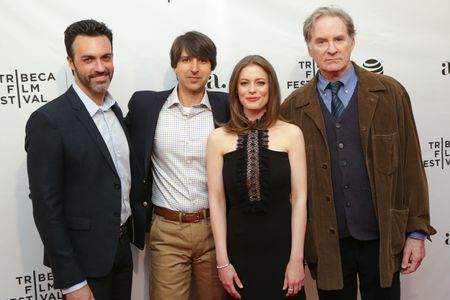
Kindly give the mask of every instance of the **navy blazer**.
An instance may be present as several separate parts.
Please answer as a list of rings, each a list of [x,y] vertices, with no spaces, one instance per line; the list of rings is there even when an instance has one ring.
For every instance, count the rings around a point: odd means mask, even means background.
[[[26,127],[25,149],[27,153],[27,165],[34,219],[39,233],[44,245],[44,264],[52,268],[55,288],[67,288],[84,280],[88,277],[103,277],[111,271],[118,244],[121,208],[121,186],[119,177],[107,147],[93,120],[72,86],[61,96],[36,110],[29,118]],[[137,202],[143,198],[143,190],[141,185],[135,183],[135,178],[142,178],[132,150],[130,148],[130,162],[132,177],[130,200],[133,217],[133,244],[142,249],[144,245],[147,209]],[[129,141],[129,137],[120,108],[115,104],[112,108],[123,128]]]
[[[129,102],[129,111],[125,119],[130,132],[131,142],[136,154],[137,160],[141,170],[141,174],[144,174],[143,183],[146,194],[146,198],[149,205],[151,205],[151,191],[153,179],[151,169],[151,154],[153,150],[154,137],[159,115],[162,107],[173,90],[174,89],[159,92],[151,91],[139,91],[134,93]],[[217,92],[207,91],[212,110],[214,126],[218,126],[217,122],[224,123],[228,121],[230,117],[229,103],[228,94],[223,92]],[[148,224],[150,227],[150,219]]]

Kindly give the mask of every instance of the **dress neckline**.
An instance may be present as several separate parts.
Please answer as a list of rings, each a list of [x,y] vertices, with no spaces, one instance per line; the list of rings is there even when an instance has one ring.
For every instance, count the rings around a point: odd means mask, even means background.
[[[247,140],[249,135],[253,134],[254,135],[260,139],[263,139],[263,143],[259,147],[262,151],[266,151],[274,153],[287,154],[285,155],[289,154],[286,151],[270,149],[268,144],[269,140],[269,138],[268,129],[259,129],[255,128],[246,133],[238,135],[235,149],[231,151],[227,152],[223,154],[223,158],[234,153],[239,152],[246,149],[245,145],[243,144],[245,139],[246,140]]]

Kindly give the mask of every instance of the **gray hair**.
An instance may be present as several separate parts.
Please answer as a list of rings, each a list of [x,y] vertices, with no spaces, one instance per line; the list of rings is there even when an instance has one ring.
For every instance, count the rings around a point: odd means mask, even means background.
[[[309,43],[311,39],[311,33],[315,24],[321,17],[326,16],[334,16],[340,18],[346,27],[348,33],[350,37],[354,37],[356,33],[353,21],[349,14],[342,9],[332,5],[325,7],[321,7],[315,10],[305,21],[303,25],[303,33],[305,41]]]

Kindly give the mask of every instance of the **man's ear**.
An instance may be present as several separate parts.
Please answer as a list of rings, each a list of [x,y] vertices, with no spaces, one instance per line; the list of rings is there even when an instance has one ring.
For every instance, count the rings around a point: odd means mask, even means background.
[[[71,57],[70,59],[70,56],[67,56],[66,59],[72,72],[72,74],[74,74],[75,66],[74,68],[74,63]]]
[[[72,70],[74,69],[74,63],[71,57],[69,56],[67,56],[66,59],[69,65]]]

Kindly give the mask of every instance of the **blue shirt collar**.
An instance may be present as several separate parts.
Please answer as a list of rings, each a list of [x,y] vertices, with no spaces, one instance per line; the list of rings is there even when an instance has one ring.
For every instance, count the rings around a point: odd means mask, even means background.
[[[346,89],[354,89],[354,86],[356,86],[357,78],[356,72],[352,63],[350,63],[350,67],[339,80],[343,83],[343,87]],[[319,70],[318,72],[318,81],[317,86],[318,90],[322,93],[323,93],[327,92],[325,91],[330,81],[323,76],[321,74]]]
[[[113,98],[109,92],[107,92],[104,100],[104,104],[100,107],[86,94],[83,91],[78,85],[77,85],[75,81],[72,86],[86,108],[90,116],[93,117],[99,110],[106,111],[110,109],[116,102]]]

